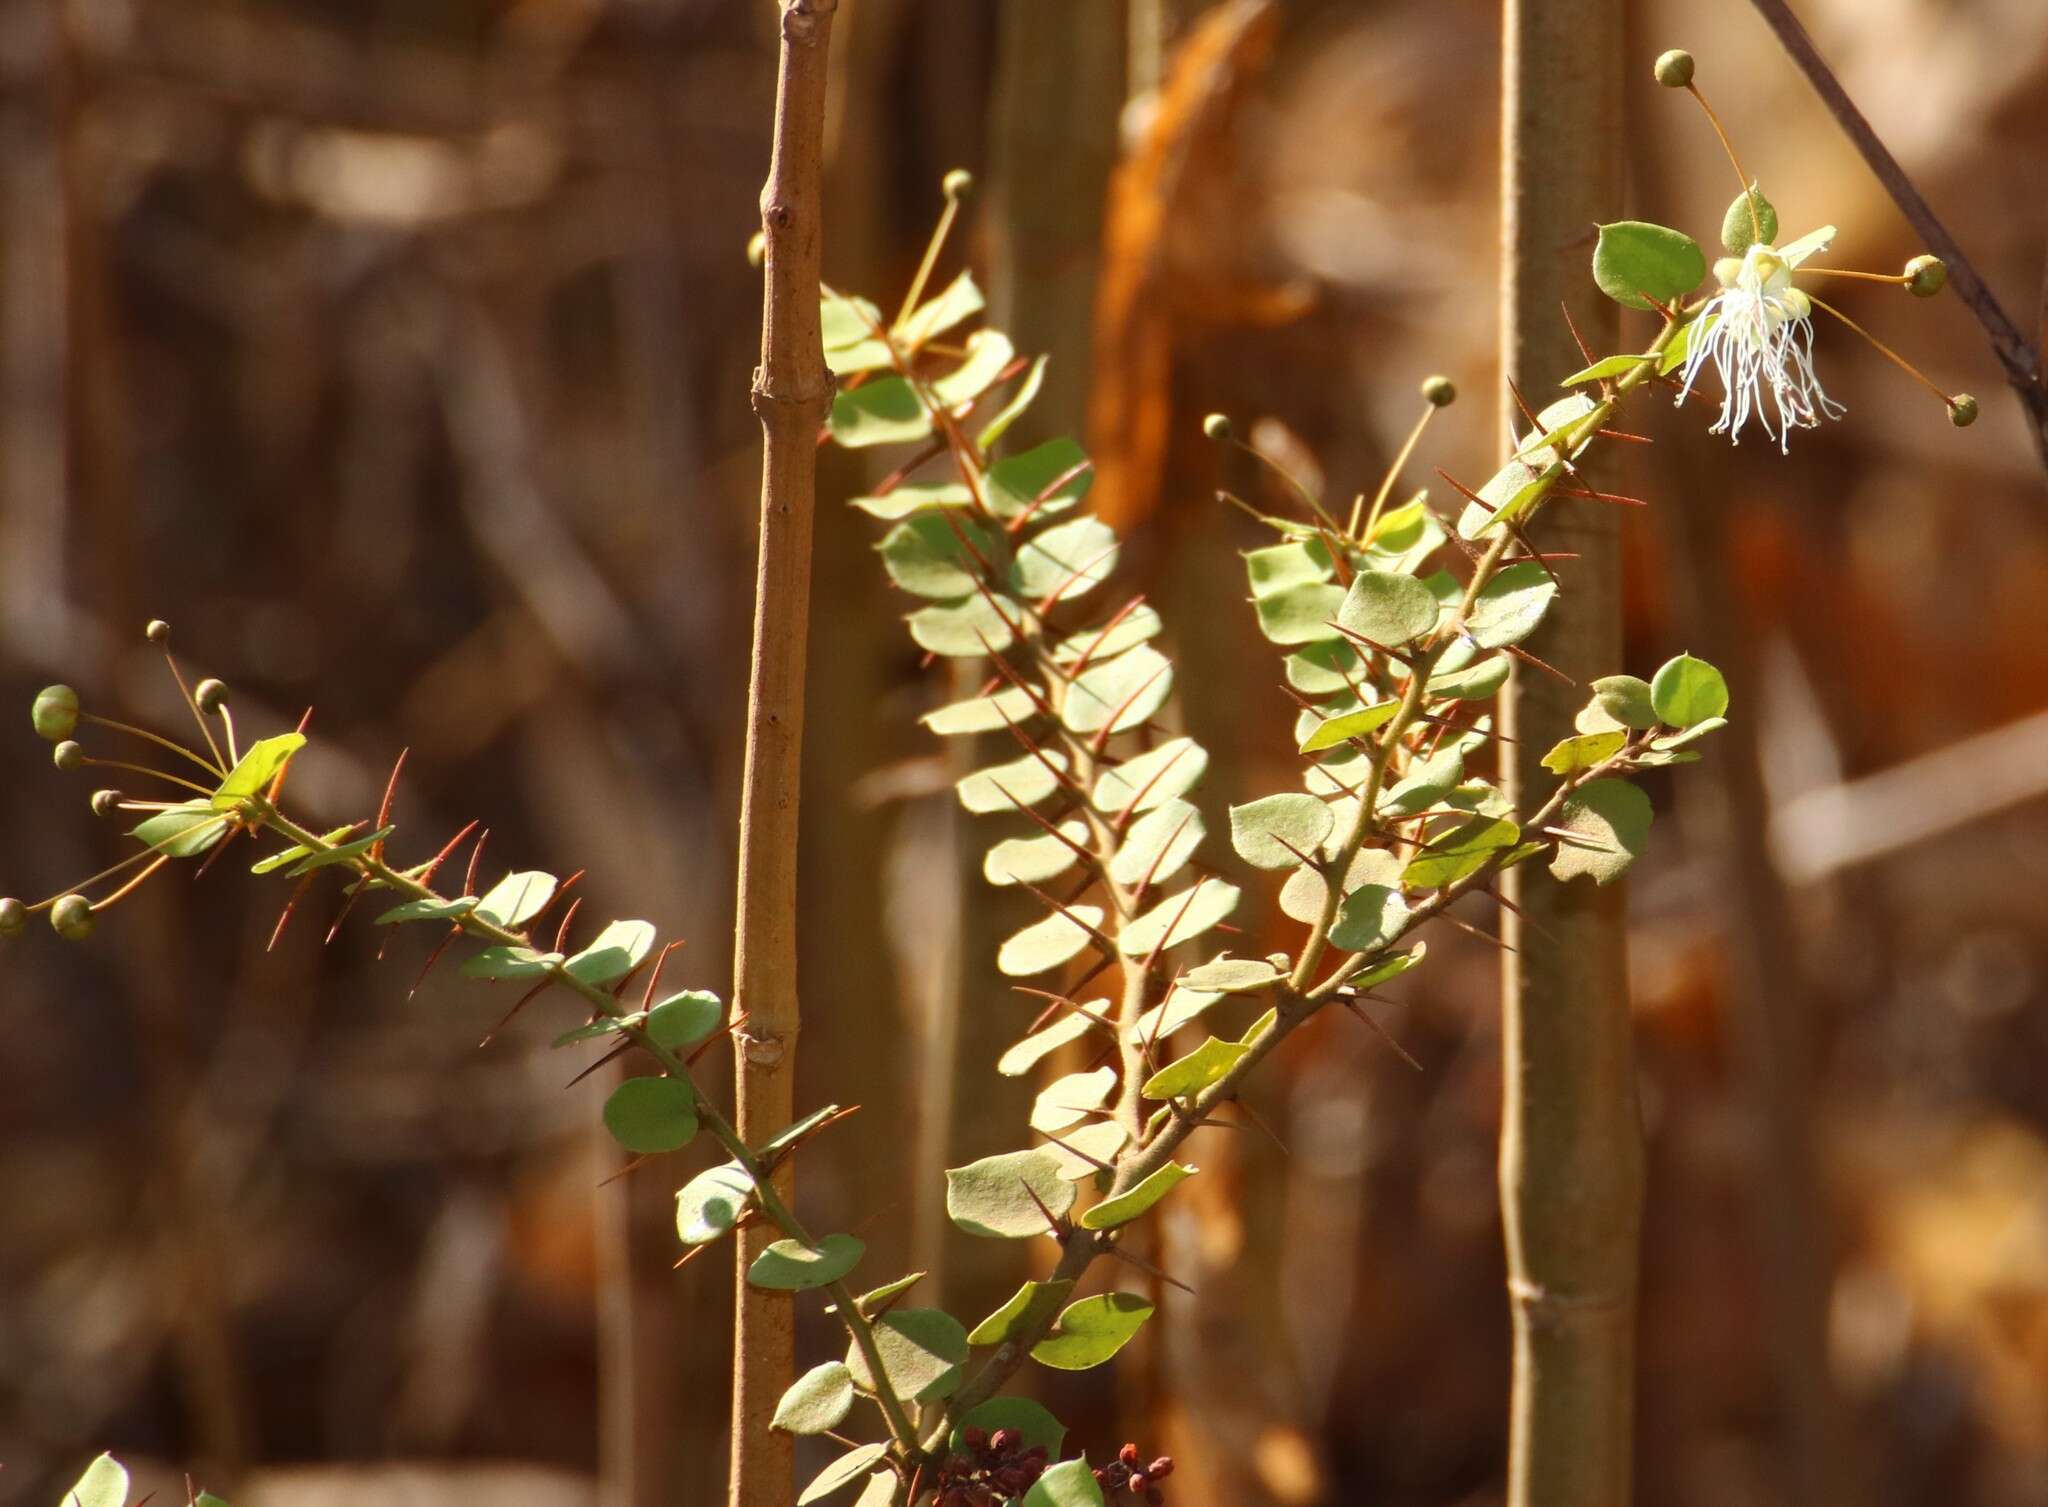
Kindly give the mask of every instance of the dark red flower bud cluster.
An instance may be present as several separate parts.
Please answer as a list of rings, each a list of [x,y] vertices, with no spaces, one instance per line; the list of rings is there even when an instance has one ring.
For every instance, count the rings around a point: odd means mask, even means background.
[[[1022,1433],[1016,1429],[1002,1428],[990,1433],[974,1426],[962,1430],[963,1451],[953,1455],[942,1465],[938,1485],[938,1507],[998,1507],[1023,1496],[1042,1474],[1048,1463],[1047,1449],[1040,1445],[1026,1447]]]
[[[1154,1507],[1164,1502],[1164,1495],[1157,1484],[1172,1473],[1175,1462],[1168,1456],[1157,1457],[1146,1463],[1136,1443],[1126,1442],[1114,1462],[1093,1472],[1108,1498],[1114,1498],[1119,1492],[1126,1492]]]

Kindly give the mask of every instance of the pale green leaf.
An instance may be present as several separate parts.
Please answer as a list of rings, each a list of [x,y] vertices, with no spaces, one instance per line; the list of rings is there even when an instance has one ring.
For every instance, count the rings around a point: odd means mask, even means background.
[[[1086,1460],[1082,1458],[1055,1464],[1041,1474],[1022,1499],[1020,1507],[1103,1507],[1104,1499],[1101,1488]]]
[[[1104,1106],[1117,1081],[1116,1069],[1106,1066],[1067,1074],[1049,1084],[1036,1098],[1029,1118],[1030,1128],[1044,1134],[1056,1134],[1094,1114]]]
[[[125,1507],[130,1485],[129,1472],[108,1454],[103,1453],[92,1461],[83,1474],[66,1493],[59,1507]]]
[[[970,1346],[989,1346],[1000,1345],[1065,1301],[1075,1284],[1071,1278],[1048,1282],[1026,1281],[1017,1293],[979,1323],[967,1336]]]
[[[946,1207],[949,1220],[965,1233],[986,1238],[1021,1239],[1048,1233],[1046,1220],[1032,1194],[1056,1217],[1063,1216],[1075,1201],[1075,1188],[1059,1176],[1059,1163],[1048,1147],[1031,1150],[998,1154],[946,1171]]]
[[[1721,231],[1722,244],[1731,255],[1741,257],[1752,244],[1760,241],[1767,246],[1773,245],[1777,239],[1779,223],[1775,208],[1752,180],[1749,188],[1732,200],[1724,216]]]
[[[851,1373],[843,1362],[831,1361],[812,1368],[797,1379],[784,1393],[777,1407],[770,1426],[796,1435],[813,1435],[837,1428],[850,1412],[854,1397]]]
[[[1026,1448],[1043,1447],[1051,1458],[1057,1459],[1065,1438],[1066,1429],[1043,1405],[1032,1399],[1018,1396],[997,1396],[977,1405],[957,1420],[949,1447],[957,1454],[965,1448],[964,1430],[975,1427],[988,1435],[1005,1428],[1017,1430]],[[1098,1507],[1098,1497],[1091,1501],[1091,1507]]]
[[[1112,879],[1120,885],[1162,884],[1181,870],[1190,860],[1206,834],[1205,823],[1198,809],[1186,801],[1174,800],[1151,809],[1131,825],[1109,867]]]
[[[724,1019],[724,1005],[716,994],[705,991],[683,991],[659,1001],[647,1013],[645,1028],[657,1044],[671,1051],[692,1045],[710,1035]]]
[[[294,754],[306,745],[307,739],[300,733],[295,732],[262,739],[247,750],[214,793],[211,804],[216,811],[228,811],[266,791]]]
[[[997,330],[984,328],[969,335],[966,344],[967,355],[954,370],[934,379],[930,384],[934,396],[944,406],[951,409],[975,399],[996,381],[1016,355],[1014,344],[1007,335]]]
[[[1567,798],[1554,825],[1569,835],[1557,837],[1557,850],[1549,869],[1559,880],[1588,875],[1604,885],[1621,876],[1644,849],[1653,813],[1648,796],[1636,786],[1622,779],[1601,778],[1576,788]]]
[[[1436,626],[1439,605],[1428,589],[1412,576],[1364,569],[1356,574],[1337,614],[1338,624],[1372,643],[1394,649],[1432,630]]]
[[[633,972],[649,955],[657,938],[655,926],[643,920],[626,920],[609,923],[593,942],[565,962],[565,971],[582,982],[599,987],[611,984]]]
[[[940,292],[917,307],[896,324],[892,333],[905,348],[913,349],[982,311],[985,306],[983,294],[970,273],[963,271]]]
[[[1125,925],[1116,941],[1124,956],[1145,957],[1197,937],[1225,919],[1235,908],[1241,893],[1236,886],[1205,876],[1192,889],[1167,896]]]
[[[207,851],[220,841],[231,829],[233,818],[216,812],[208,799],[195,799],[152,815],[133,828],[130,834],[156,852],[175,858],[190,858]]]
[[[1520,642],[1536,629],[1557,592],[1557,583],[1538,561],[1524,561],[1500,569],[1476,597],[1465,629],[1480,648],[1497,648]]]
[[[1287,869],[1313,858],[1335,823],[1329,805],[1313,796],[1302,794],[1277,794],[1230,808],[1232,847],[1246,862],[1263,869]]]
[[[1401,705],[1399,698],[1391,698],[1342,715],[1320,719],[1300,745],[1301,753],[1314,753],[1341,746],[1355,739],[1364,738],[1394,717]]]
[[[973,494],[965,484],[956,482],[939,483],[905,483],[882,495],[851,498],[851,505],[880,520],[895,522],[935,508],[966,508],[974,502]]]
[[[1342,950],[1361,953],[1376,951],[1392,942],[1407,924],[1409,907],[1398,889],[1376,884],[1366,884],[1344,896],[1329,935],[1330,944]]]
[[[951,1315],[939,1309],[894,1309],[880,1316],[873,1324],[874,1341],[886,1376],[896,1394],[905,1401],[923,1403],[943,1398],[958,1388],[968,1350],[965,1327]],[[876,1392],[876,1381],[857,1345],[849,1348],[846,1361],[856,1386],[867,1393]]]
[[[1063,1370],[1084,1370],[1107,1362],[1130,1340],[1153,1312],[1153,1305],[1133,1293],[1113,1292],[1083,1299],[1069,1306],[1060,1316],[1053,1333],[1032,1349],[1032,1357],[1043,1365]],[[1046,1502],[1058,1502],[1058,1497],[1047,1497]]]
[[[1089,928],[1099,928],[1105,914],[1101,907],[1077,903],[1063,912],[1056,912],[1016,932],[1001,944],[997,958],[998,969],[1008,977],[1027,977],[1051,970],[1072,959],[1090,945],[1094,938]]]
[[[1255,604],[1259,629],[1269,641],[1282,646],[1302,645],[1342,637],[1333,624],[1345,599],[1345,590],[1333,584],[1304,582],[1256,598]]]
[[[1022,1076],[1059,1048],[1080,1039],[1095,1027],[1088,1014],[1075,1010],[1062,1015],[1050,1025],[1024,1038],[1007,1049],[997,1061],[997,1071],[1004,1076]],[[1097,999],[1084,1007],[1091,1014],[1099,1014],[1108,1009],[1107,999]]]
[[[1121,732],[1141,726],[1159,711],[1171,694],[1174,680],[1171,662],[1148,644],[1141,644],[1119,655],[1092,663],[1069,683],[1060,709],[1062,722],[1073,732],[1087,736],[1104,731]]]
[[[898,374],[875,377],[854,388],[838,390],[834,395],[827,425],[834,440],[846,448],[861,448],[921,440],[931,433],[931,416],[909,381]]]
[[[1627,744],[1626,730],[1616,730],[1579,735],[1561,740],[1551,748],[1541,761],[1544,768],[1560,775],[1566,775],[1592,768],[1605,762],[1619,752]]]
[[[1627,728],[1646,729],[1657,726],[1660,720],[1654,706],[1654,694],[1651,685],[1638,677],[1626,675],[1613,675],[1594,680],[1591,685],[1594,700],[1615,724]]]
[[[963,777],[955,787],[963,808],[978,815],[1035,806],[1059,789],[1059,773],[1064,773],[1068,766],[1066,754],[1049,748]]]
[[[1017,607],[999,605],[1001,600],[978,593],[957,602],[936,603],[912,613],[905,619],[911,637],[919,646],[937,655],[954,658],[977,658],[1006,649],[1015,640]]]
[[[1103,1200],[1084,1212],[1079,1221],[1082,1228],[1095,1229],[1116,1228],[1144,1215],[1179,1184],[1199,1170],[1169,1161],[1126,1192]],[[1165,1094],[1152,1097],[1173,1097]]]
[[[736,1162],[727,1162],[710,1168],[691,1179],[676,1195],[678,1236],[684,1244],[695,1246],[715,1240],[731,1230],[744,1212],[752,1191],[752,1182],[745,1169]]]
[[[1037,518],[1068,509],[1087,495],[1095,476],[1085,451],[1073,439],[1062,437],[1048,440],[1028,450],[996,461],[986,473],[984,492],[989,510],[1001,518],[1016,518],[1028,513]]]
[[[939,600],[958,599],[977,592],[977,582],[989,571],[999,571],[1005,548],[987,529],[970,518],[949,510],[919,513],[891,528],[875,546],[888,575],[897,586],[912,594]]]
[[[794,1239],[781,1239],[766,1246],[748,1267],[747,1280],[755,1286],[774,1291],[807,1291],[828,1285],[852,1271],[865,1252],[865,1243],[850,1234],[836,1233],[823,1237],[814,1247]]]
[[[624,1148],[637,1154],[658,1154],[680,1149],[694,1138],[698,1124],[695,1092],[689,1083],[679,1078],[640,1076],[627,1078],[614,1089],[604,1105],[602,1118],[608,1131]]]
[[[1667,306],[1698,285],[1707,274],[1705,255],[1694,239],[1668,227],[1640,221],[1622,221],[1601,226],[1593,258],[1593,277],[1602,291],[1617,302],[1632,309],[1650,309],[1652,299]]]
[[[1209,765],[1208,751],[1189,737],[1175,737],[1100,774],[1091,798],[1098,812],[1119,816],[1128,808],[1141,812],[1182,797],[1198,783]]]
[[[1729,704],[1729,694],[1725,679],[1715,667],[1705,661],[1683,654],[1666,662],[1657,672],[1652,682],[1652,702],[1658,718],[1667,725],[1683,729],[1726,714]]]
[[[1031,601],[1066,601],[1083,595],[1108,578],[1115,568],[1119,553],[1118,537],[1108,525],[1092,515],[1083,515],[1045,528],[1020,545],[1009,576],[1018,595]]]
[[[983,875],[991,885],[1003,886],[1020,882],[1038,886],[1071,868],[1086,849],[1089,837],[1087,824],[1077,818],[1059,823],[1058,835],[1047,833],[1033,837],[1008,839],[996,843],[984,857]]]
[[[1037,714],[1036,706],[1028,692],[1020,686],[1010,686],[989,695],[954,702],[923,714],[919,720],[929,731],[941,736],[968,735],[1001,730],[1027,722]]]
[[[887,1453],[887,1444],[873,1443],[860,1446],[839,1457],[812,1479],[797,1499],[797,1507],[807,1507],[836,1493],[870,1471]]]
[[[1009,429],[1029,408],[1043,386],[1049,358],[1041,356],[1030,366],[1004,406],[981,431],[977,438],[978,446],[985,452],[991,450]]]
[[[475,908],[476,918],[507,930],[518,930],[545,908],[555,895],[557,882],[554,876],[540,871],[526,871],[508,874],[489,890]]]
[[[459,971],[464,978],[498,981],[535,979],[549,973],[564,961],[562,954],[521,946],[491,946],[483,949],[462,964]]]
[[[1476,816],[1440,834],[1433,835],[1420,855],[1409,861],[1401,880],[1409,891],[1447,887],[1477,871],[1502,850],[1512,847],[1519,839],[1519,827],[1511,819]]]

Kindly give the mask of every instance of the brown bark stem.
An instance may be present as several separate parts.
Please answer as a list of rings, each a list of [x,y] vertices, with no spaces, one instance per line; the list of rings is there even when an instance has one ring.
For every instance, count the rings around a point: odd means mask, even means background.
[[[1790,58],[1797,64],[1886,191],[1929,248],[1947,266],[1950,286],[1984,328],[1993,352],[2021,404],[2042,463],[2048,467],[2048,373],[2044,373],[2039,345],[2028,339],[1989,288],[1952,235],[1859,110],[1785,0],[1751,0]]]
[[[1514,1507],[1624,1507],[1630,1498],[1636,1281],[1643,1157],[1628,1009],[1621,888],[1556,882],[1530,864],[1507,871],[1503,995],[1504,1092],[1500,1176],[1514,1342],[1508,1501]],[[1596,293],[1587,269],[1587,226],[1619,205],[1620,0],[1504,0],[1502,369],[1528,393],[1544,392],[1582,362],[1559,303],[1598,350],[1616,347],[1617,308]],[[1613,669],[1620,657],[1618,513],[1608,508],[1573,508],[1549,518],[1560,548],[1579,557],[1556,566],[1565,588],[1528,650],[1580,685],[1516,668],[1502,704],[1507,792],[1516,805],[1550,783],[1537,761],[1571,726],[1586,682]],[[1502,394],[1504,428],[1522,427],[1517,403]]]
[[[761,525],[740,828],[733,1010],[746,1024],[734,1032],[739,1135],[756,1146],[792,1121],[795,1044],[798,1027],[796,903],[799,794],[817,435],[832,398],[820,331],[821,187],[829,33],[836,0],[782,0],[773,149],[760,204],[765,247],[762,352],[751,393],[764,436]],[[795,1375],[791,1295],[754,1289],[746,1280],[747,1267],[780,1232],[764,1222],[741,1232],[737,1250],[730,1507],[785,1507],[794,1497],[792,1438],[769,1428],[776,1405]],[[785,1204],[791,1198],[792,1160],[786,1158],[774,1181]]]

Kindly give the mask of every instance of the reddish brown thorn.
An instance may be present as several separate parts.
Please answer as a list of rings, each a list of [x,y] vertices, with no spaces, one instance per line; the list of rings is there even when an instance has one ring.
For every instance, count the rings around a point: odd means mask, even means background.
[[[1619,441],[1644,444],[1653,444],[1654,440],[1650,437],[1629,432],[1615,430],[1606,428],[1595,431],[1601,437]]]
[[[621,1042],[578,1072],[565,1085],[565,1089],[573,1087],[603,1067],[634,1050],[636,1043],[629,1040]]]
[[[1190,1285],[1172,1276],[1159,1267],[1129,1251],[1119,1242],[1109,1246],[1109,1251],[1112,1256],[1127,1262],[1168,1284],[1192,1295],[1196,1291]]]
[[[479,836],[473,849],[466,873],[463,891],[464,895],[477,895],[476,880],[481,858],[490,835],[489,829],[485,829]]]
[[[727,1022],[722,1029],[698,1045],[685,1060],[686,1066],[693,1066],[723,1037],[729,1036],[739,1030],[750,1017],[750,1012],[740,1012]]]
[[[652,1160],[653,1154],[642,1154],[633,1157],[612,1174],[600,1180],[596,1187],[603,1188],[624,1178]]]
[[[1161,954],[1173,937],[1174,931],[1185,917],[1202,887],[1202,881],[1198,881],[1195,885],[1191,886],[1182,905],[1142,963],[1141,971],[1150,972],[1155,966]]]
[[[1353,998],[1340,993],[1339,1001],[1370,1029],[1384,1040],[1405,1063],[1418,1072],[1424,1071],[1422,1064],[1410,1053],[1377,1021]]]
[[[716,1243],[708,1241],[691,1247],[676,1261],[672,1265],[672,1270],[679,1270],[692,1261],[713,1248]]]
[[[526,926],[529,933],[534,926],[538,925],[551,909],[562,901],[576,885],[586,877],[587,870],[579,869],[562,881],[550,895],[546,903],[528,919]]]
[[[478,821],[473,820],[467,824],[431,859],[420,873],[419,879],[422,884],[430,884],[436,872],[459,845],[478,825]]]
[[[1445,481],[1469,501],[1479,506],[1489,514],[1497,512],[1496,508],[1479,497],[1477,493],[1452,477],[1440,467],[1435,467],[1435,472]],[[1455,538],[1455,530],[1451,531]]]
[[[1169,674],[1171,669],[1170,663],[1162,661],[1158,668],[1134,689],[1114,710],[1103,726],[1090,741],[1089,747],[1091,754],[1099,756],[1113,735],[1133,729],[1121,725],[1124,714],[1148,691],[1161,676]]]
[[[451,927],[430,954],[408,992],[407,999],[413,999],[435,965],[456,936],[460,935],[462,929],[459,924]]]
[[[1234,1098],[1231,1102],[1237,1110],[1268,1137],[1284,1156],[1292,1156],[1286,1145],[1268,1123],[1257,1112],[1250,1104],[1241,1098]]]
[[[1560,307],[1572,339],[1578,348],[1585,363],[1590,366],[1595,360],[1591,351],[1577,329],[1567,302],[1560,299]]]
[[[1546,439],[1550,437],[1551,431],[1541,424],[1534,409],[1530,406],[1515,380],[1512,376],[1508,376],[1505,381],[1518,406],[1539,435]]]
[[[1467,726],[1435,714],[1418,711],[1413,714],[1417,719],[1429,724],[1435,724],[1459,733],[1479,733],[1483,736],[1511,745],[1518,744],[1519,740],[1492,730],[1483,730]]]
[[[1105,956],[1114,958],[1118,951],[1115,942],[1097,928],[1082,920],[1065,904],[1041,888],[1026,881],[1018,880],[1018,885],[1050,908],[1056,911],[1071,923],[1085,932]]]
[[[1674,305],[1668,305],[1642,290],[1637,290],[1637,295],[1644,299],[1645,303],[1669,322],[1678,323],[1678,315]]]
[[[681,939],[666,944],[660,952],[650,973],[644,990],[640,1008],[644,1012],[649,1008],[667,960],[672,953],[687,944]]]
[[[1488,892],[1503,908],[1516,916],[1520,922],[1547,940],[1562,945],[1557,935],[1537,921],[1522,907],[1507,899],[1505,895],[1489,887]]]
[[[336,916],[323,942],[323,946],[332,944],[338,936],[341,928],[351,913],[362,890],[360,881],[348,889],[342,906]]]
[[[1133,794],[1130,800],[1118,813],[1113,825],[1120,834],[1138,811],[1153,788],[1188,752],[1193,745],[1187,745],[1179,750],[1156,771]]]
[[[561,920],[551,951],[558,953],[562,952],[567,936],[584,898],[579,895],[570,905]]]
[[[292,891],[281,911],[265,950],[273,951],[295,911],[299,901],[318,875],[314,872],[303,875]]]
[[[1157,873],[1158,868],[1186,828],[1198,813],[1191,809],[1159,848],[1137,886],[1132,891],[1132,903],[1134,907],[1141,902]]]
[[[1013,535],[1018,534],[1046,505],[1060,491],[1079,476],[1093,469],[1093,459],[1084,459],[1047,483],[1022,512],[1010,522],[1008,531]]]
[[[1446,910],[1438,912],[1439,916],[1471,934],[1493,944],[1509,953],[1518,953],[1518,949],[1509,944],[1502,938],[1470,923]]]
[[[1557,488],[1557,495],[1601,501],[1613,504],[1641,507],[1649,506],[1647,500],[1625,495],[1587,488]]]
[[[781,1148],[772,1156],[764,1159],[764,1170],[772,1171],[804,1144],[861,1111],[861,1105],[850,1105],[839,1109],[808,1129],[803,1135]]]
[[[977,637],[981,640],[985,652],[1000,675],[1027,696],[1038,714],[1050,718],[1053,714],[1051,705],[1040,688],[1027,679],[1005,658],[990,647],[986,635],[977,631]]]
[[[1117,626],[1121,623],[1145,601],[1144,595],[1138,594],[1129,599],[1105,622],[1092,640],[1066,672],[1071,677],[1077,677],[1087,666],[1093,656]]]
[[[1020,1178],[1020,1184],[1046,1221],[1051,1235],[1063,1245],[1067,1237],[1058,1219],[1026,1181]]]
[[[1513,519],[1506,519],[1505,525],[1517,542],[1522,546],[1526,553],[1525,558],[1532,560],[1540,566],[1553,583],[1561,589],[1563,585],[1549,562],[1533,543],[1519,522]]]
[[[1552,666],[1533,654],[1515,645],[1502,645],[1504,651],[1516,658],[1529,663],[1558,679],[1565,684],[1576,686],[1577,682],[1568,675]]]
[[[887,495],[905,482],[908,477],[927,463],[945,452],[945,444],[941,441],[934,441],[879,481],[871,494],[878,497]]]
[[[488,1047],[497,1034],[506,1028],[523,1007],[553,983],[555,979],[551,977],[545,977],[518,1000],[497,1023],[478,1043],[479,1050]]]
[[[1338,577],[1337,584],[1348,591],[1355,574],[1352,568],[1347,551],[1331,531],[1319,525],[1316,530],[1317,536],[1324,545]]]
[[[221,855],[248,829],[237,824],[230,827],[226,835],[215,847],[194,873],[193,879],[195,883],[204,876]]]
[[[372,830],[382,830],[387,824],[399,779],[409,754],[409,748],[404,748],[396,758],[375,820],[371,824]],[[379,839],[371,848],[370,855],[373,859],[381,859],[385,844],[383,839]]]
[[[1092,1166],[1102,1172],[1111,1173],[1115,1170],[1111,1165],[1071,1145],[1050,1132],[1040,1131],[1038,1133],[1054,1145]]]

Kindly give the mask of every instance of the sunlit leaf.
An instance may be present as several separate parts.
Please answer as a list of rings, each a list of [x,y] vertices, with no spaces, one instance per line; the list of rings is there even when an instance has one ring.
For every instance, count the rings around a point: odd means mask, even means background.
[[[508,930],[517,930],[542,911],[554,897],[557,881],[553,875],[537,871],[509,873],[488,891],[475,908],[478,919]]]
[[[264,739],[250,746],[214,793],[211,804],[216,811],[227,811],[265,792],[292,756],[306,745],[307,739],[300,733],[294,732]]]
[[[1071,1278],[1047,1282],[1027,1281],[1010,1299],[980,1322],[967,1336],[970,1346],[992,1346],[1004,1343],[1024,1327],[1063,1303],[1075,1285]]]
[[[797,1507],[807,1507],[838,1492],[871,1470],[887,1454],[887,1444],[873,1443],[854,1448],[828,1465],[811,1480],[797,1499]]]
[[[1050,970],[1072,959],[1090,945],[1094,938],[1088,928],[1100,926],[1105,915],[1101,907],[1079,903],[1016,932],[1002,943],[997,956],[998,969],[1008,977],[1027,977]]]
[[[1075,1200],[1075,1188],[1060,1177],[1057,1160],[1046,1147],[1000,1154],[947,1170],[946,1212],[952,1223],[966,1233],[987,1238],[1022,1239],[1050,1232],[1040,1202],[1056,1217],[1064,1215]]]
[[[874,1320],[873,1337],[886,1376],[896,1394],[907,1402],[930,1402],[951,1394],[959,1384],[968,1350],[965,1327],[951,1315],[939,1309],[894,1309]],[[873,1394],[877,1383],[857,1345],[850,1347],[846,1359],[855,1386]]]
[[[1095,1229],[1115,1228],[1144,1215],[1179,1184],[1199,1170],[1169,1161],[1126,1192],[1103,1200],[1084,1212],[1079,1221],[1082,1228]]]
[[[644,961],[651,951],[657,938],[656,927],[643,919],[610,922],[589,946],[568,959],[564,970],[582,982],[597,987],[606,986],[628,975]]]
[[[1066,1308],[1051,1335],[1032,1349],[1032,1358],[1055,1369],[1086,1370],[1109,1360],[1130,1340],[1153,1312],[1153,1305],[1132,1293],[1114,1292],[1082,1299]]]
[[[836,442],[849,449],[911,442],[925,438],[931,431],[931,416],[909,381],[900,375],[890,374],[873,378],[854,388],[842,388],[834,394],[827,427]]]
[[[1707,274],[1705,255],[1694,239],[1668,227],[1640,221],[1622,221],[1600,226],[1593,258],[1593,274],[1598,287],[1616,302],[1633,309],[1650,309],[1652,299],[1667,306],[1699,284]]]
[[[1556,854],[1549,868],[1559,880],[1587,875],[1604,885],[1621,876],[1644,849],[1653,814],[1649,797],[1636,786],[1622,779],[1602,778],[1581,785],[1568,796],[1554,825],[1569,836],[1558,836]]]
[[[736,1162],[728,1162],[710,1168],[691,1179],[676,1195],[678,1236],[685,1245],[701,1245],[717,1239],[731,1230],[744,1212],[752,1191],[752,1182],[745,1169]]]
[[[847,1275],[858,1263],[865,1251],[865,1243],[850,1234],[836,1233],[824,1237],[813,1247],[793,1239],[781,1239],[766,1246],[748,1267],[747,1281],[764,1289],[782,1291],[805,1291],[825,1286]]]
[[[842,1361],[830,1361],[815,1367],[803,1374],[786,1390],[777,1406],[771,1426],[793,1434],[810,1435],[838,1428],[850,1411],[855,1396],[851,1373]]]

